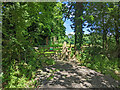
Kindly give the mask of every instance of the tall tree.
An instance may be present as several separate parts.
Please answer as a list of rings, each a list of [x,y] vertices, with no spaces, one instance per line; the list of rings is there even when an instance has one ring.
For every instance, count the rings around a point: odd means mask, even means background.
[[[76,2],[75,7],[75,45],[77,50],[80,50],[82,42],[84,41],[82,41],[83,35],[82,27],[83,21],[82,22],[83,9],[83,3],[81,2]]]

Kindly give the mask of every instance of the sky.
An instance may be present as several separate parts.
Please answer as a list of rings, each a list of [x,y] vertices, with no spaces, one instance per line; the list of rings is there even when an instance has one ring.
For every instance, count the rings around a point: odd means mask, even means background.
[[[69,20],[66,20],[64,24],[64,25],[66,28],[66,35],[71,34],[69,33],[73,33],[75,32],[71,29],[70,25],[73,23]]]
[[[67,18],[64,24],[64,25],[66,28],[66,35],[70,34],[74,34],[74,29],[73,31],[70,25],[73,23],[68,19]],[[90,33],[86,30],[91,28],[83,28],[84,34],[88,34]],[[61,3],[66,3],[66,7],[67,5],[69,7],[67,2],[63,2]],[[85,24],[88,24],[86,21]],[[85,12],[86,11],[82,12],[85,13]],[[76,17],[74,16],[72,16],[72,17]],[[58,0],[58,1],[59,1],[60,0]],[[71,16],[70,16],[70,17],[71,17]]]
[[[66,35],[70,34],[74,34],[74,30],[72,30],[70,26],[72,23],[69,19],[65,21],[64,25],[66,28]],[[83,28],[83,31],[85,31],[84,34],[89,34],[89,31],[88,33],[87,28]]]

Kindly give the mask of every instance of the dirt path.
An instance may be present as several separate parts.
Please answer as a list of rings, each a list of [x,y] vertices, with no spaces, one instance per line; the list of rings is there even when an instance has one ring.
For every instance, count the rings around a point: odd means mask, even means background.
[[[55,65],[43,68],[42,70],[38,70],[36,79],[38,80],[37,88],[107,88],[116,87],[120,86],[120,81],[118,81],[114,80],[111,76],[107,75],[104,75],[99,73],[95,71],[82,66],[77,65],[77,63],[72,62],[75,60],[71,61],[63,61],[57,60]]]

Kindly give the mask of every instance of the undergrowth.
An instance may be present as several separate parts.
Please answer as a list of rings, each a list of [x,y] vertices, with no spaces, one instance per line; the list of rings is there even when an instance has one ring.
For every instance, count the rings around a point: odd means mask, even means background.
[[[55,62],[52,58],[48,58],[48,54],[46,57],[46,53],[43,51],[42,53],[42,50],[38,50],[38,51],[31,53],[31,55],[29,56],[33,57],[32,56],[35,58],[31,58],[29,57],[27,60],[24,60],[18,61],[14,59],[13,59],[11,63],[6,62],[8,63],[3,62],[4,64],[2,77],[2,82],[3,88],[34,88],[37,81],[35,80],[36,74],[36,72],[38,68],[42,68],[43,66],[54,65],[55,63]],[[9,66],[4,66],[7,65],[8,65],[9,63]],[[6,61],[8,60],[4,60],[2,61]]]
[[[80,50],[80,54],[77,55],[77,58],[80,63],[80,65],[82,65],[94,70],[98,72],[101,72],[103,74],[107,74],[111,75],[114,79],[119,80],[120,80],[120,64],[119,60],[120,62],[119,58],[115,58],[115,57],[108,58],[108,56],[104,53],[99,53],[101,49],[99,48],[93,48],[92,46],[92,48],[88,50],[89,49],[85,49],[84,52],[81,52]]]

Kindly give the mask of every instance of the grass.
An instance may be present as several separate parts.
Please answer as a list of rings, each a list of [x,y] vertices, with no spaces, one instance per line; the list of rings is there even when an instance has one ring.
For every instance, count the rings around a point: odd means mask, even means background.
[[[56,52],[51,51],[53,52],[47,52],[49,51],[45,52],[45,54],[52,54]]]
[[[118,65],[119,65],[117,58],[109,59],[106,55],[102,54],[97,54],[96,55],[95,50],[92,51],[94,52],[93,56],[90,56],[88,52],[87,54],[87,51],[82,53],[80,57],[79,54],[77,58],[79,60],[80,64],[80,65],[85,66],[98,72],[101,72],[103,74],[109,74],[116,80],[120,80],[120,76],[119,76],[113,72],[115,72],[115,70],[119,71],[120,69]]]

